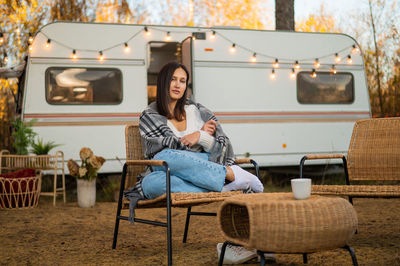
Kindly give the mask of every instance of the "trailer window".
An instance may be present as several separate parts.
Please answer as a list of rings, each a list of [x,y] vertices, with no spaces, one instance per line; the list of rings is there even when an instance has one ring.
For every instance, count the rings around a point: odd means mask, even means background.
[[[316,77],[311,77],[311,72],[299,72],[297,76],[297,98],[300,103],[305,104],[348,104],[354,102],[354,81],[352,73],[341,73],[333,74],[326,72],[317,72]]]
[[[111,68],[85,68],[81,67],[77,68],[55,67],[51,67],[46,70],[46,100],[51,104],[80,104],[84,105],[97,104],[119,104],[122,100],[122,74],[120,70]]]

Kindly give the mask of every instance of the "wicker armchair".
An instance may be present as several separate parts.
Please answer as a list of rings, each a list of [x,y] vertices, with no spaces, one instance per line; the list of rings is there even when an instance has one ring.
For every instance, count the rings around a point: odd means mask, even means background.
[[[153,160],[144,160],[140,134],[138,125],[128,125],[125,129],[127,162],[124,164],[121,182],[116,219],[112,249],[116,248],[119,224],[119,220],[128,220],[128,216],[121,216],[121,209],[129,209],[129,201],[123,197],[123,191],[135,185],[138,174],[144,172],[146,165],[155,166],[164,166],[167,172],[166,177],[167,193],[157,198],[139,201],[136,209],[141,208],[155,208],[166,207],[167,217],[167,222],[162,222],[140,219],[135,216],[134,221],[136,222],[159,226],[167,227],[168,264],[172,265],[172,251],[171,232],[172,228],[171,221],[171,207],[180,207],[187,208],[187,214],[183,240],[184,244],[186,242],[190,219],[191,215],[210,216],[216,216],[216,213],[200,212],[195,212],[191,211],[192,206],[200,205],[222,201],[228,197],[242,193],[241,191],[221,192],[195,193],[170,193],[170,178],[168,165],[165,161]],[[250,159],[237,159],[236,164],[253,164],[255,168],[258,177],[258,166],[256,162]]]
[[[64,168],[64,155],[62,151],[58,151],[53,155],[20,155],[12,154],[7,150],[2,150],[0,153],[0,174],[3,173],[19,169],[30,168],[38,170],[49,170],[53,171],[53,191],[49,191],[41,192],[40,196],[48,196],[53,197],[53,206],[57,205],[56,204],[56,199],[58,195],[62,195],[64,204],[66,203],[65,175]],[[57,186],[57,178],[60,170],[61,177],[61,186]]]
[[[307,155],[302,158],[300,164],[300,177],[303,177],[303,168],[305,160],[328,159],[342,159],[343,163],[346,180],[346,185],[312,185],[312,194],[349,196],[350,203],[353,197],[380,197],[387,198],[400,197],[400,184],[385,185],[384,181],[400,181],[400,118],[380,118],[378,119],[365,119],[357,121],[354,126],[347,156],[347,160],[344,154],[316,155]],[[355,181],[368,181],[373,185],[350,184]]]

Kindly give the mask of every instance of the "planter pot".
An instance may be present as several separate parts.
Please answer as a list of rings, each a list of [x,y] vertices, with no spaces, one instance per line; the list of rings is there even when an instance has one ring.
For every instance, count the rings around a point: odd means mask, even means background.
[[[78,203],[79,207],[86,208],[92,207],[95,205],[96,197],[96,179],[89,181],[81,179],[77,179],[77,191]]]

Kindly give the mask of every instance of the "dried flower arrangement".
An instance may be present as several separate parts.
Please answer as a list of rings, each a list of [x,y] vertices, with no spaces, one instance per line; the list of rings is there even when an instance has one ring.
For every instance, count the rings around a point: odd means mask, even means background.
[[[93,151],[87,147],[83,147],[80,151],[80,157],[82,162],[80,167],[74,160],[70,159],[67,164],[71,176],[73,176],[79,179],[84,179],[89,181],[94,179],[97,177],[97,173],[100,168],[104,164],[105,160],[103,157],[94,155]]]

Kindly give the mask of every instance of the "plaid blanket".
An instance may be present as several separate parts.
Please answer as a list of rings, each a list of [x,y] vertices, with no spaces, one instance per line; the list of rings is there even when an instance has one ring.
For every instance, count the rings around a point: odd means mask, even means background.
[[[144,154],[146,159],[152,159],[157,153],[166,148],[182,150],[190,150],[190,148],[182,144],[177,136],[175,136],[167,124],[167,118],[161,115],[157,111],[157,107],[155,102],[153,102],[141,113],[139,128],[142,140]],[[214,137],[216,141],[210,151],[210,155],[209,160],[223,165],[230,165],[234,164],[234,154],[232,146],[229,139],[223,131],[221,125],[213,113],[208,109],[202,105],[188,100],[186,104],[194,104],[199,110],[202,119],[205,123],[211,119],[217,121],[217,126]]]

